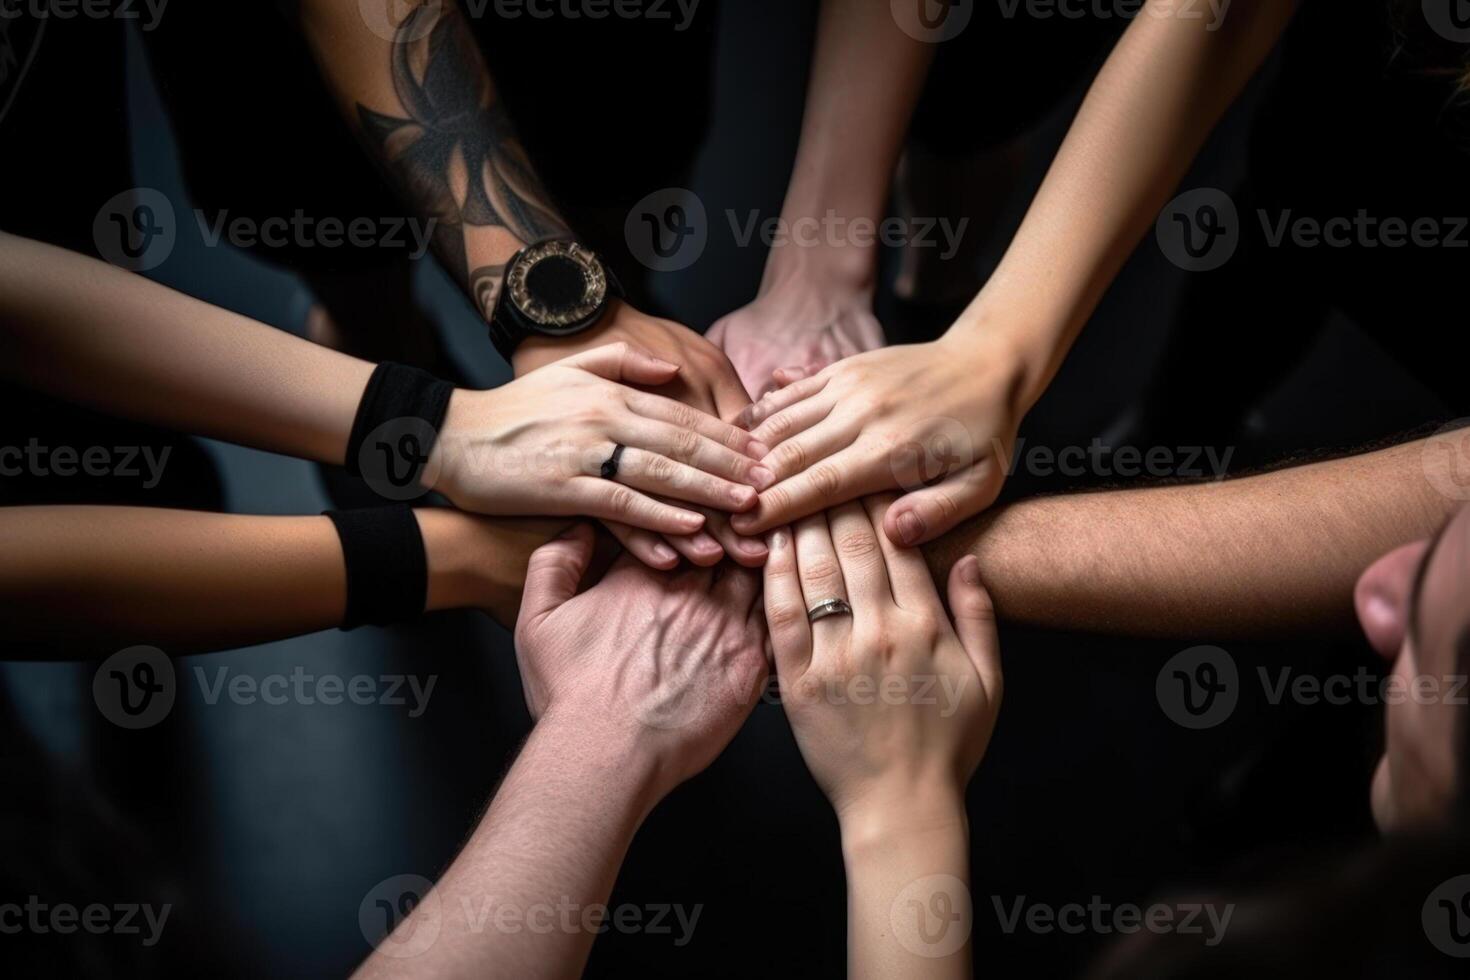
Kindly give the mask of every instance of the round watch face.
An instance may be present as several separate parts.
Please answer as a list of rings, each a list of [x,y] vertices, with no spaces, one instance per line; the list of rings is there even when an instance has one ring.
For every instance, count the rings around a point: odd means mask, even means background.
[[[605,269],[595,255],[573,242],[549,241],[528,247],[519,256],[508,273],[506,283],[507,295],[522,315],[539,329],[552,334],[575,332],[602,309],[608,293],[608,285]]]

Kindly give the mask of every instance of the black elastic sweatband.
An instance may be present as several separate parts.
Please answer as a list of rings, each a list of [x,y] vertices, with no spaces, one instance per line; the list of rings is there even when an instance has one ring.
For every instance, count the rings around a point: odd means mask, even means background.
[[[348,630],[364,624],[391,625],[416,619],[424,613],[427,596],[427,560],[421,532],[412,509],[404,505],[324,512],[333,522],[341,540],[346,567],[347,601],[341,629]]]
[[[411,457],[401,460],[417,473],[425,462],[443,422],[454,386],[418,368],[385,361],[375,368],[365,389],[354,420],[347,447],[345,466],[353,476],[362,476],[361,459],[365,442],[376,432],[390,423],[413,434],[416,440]],[[388,436],[381,441],[396,453],[403,433],[384,430],[379,437]],[[426,446],[417,437],[421,433],[431,441]],[[407,420],[421,419],[425,426],[416,426]],[[372,452],[379,447],[368,447]]]

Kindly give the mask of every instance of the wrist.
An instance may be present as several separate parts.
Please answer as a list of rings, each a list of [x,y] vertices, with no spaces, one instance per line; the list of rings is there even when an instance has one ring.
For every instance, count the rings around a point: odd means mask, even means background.
[[[414,510],[424,544],[428,579],[425,612],[450,609],[479,608],[486,591],[486,578],[483,557],[488,551],[483,540],[484,519],[448,508],[422,507]]]
[[[612,297],[604,314],[596,322],[582,331],[562,337],[553,337],[539,334],[527,337],[520,342],[509,360],[515,376],[520,377],[538,368],[600,345],[612,342],[608,335],[625,313],[633,309],[623,299]]]
[[[536,724],[532,737],[555,749],[555,753],[593,792],[612,794],[640,822],[669,791],[660,760],[638,727],[619,724],[598,707],[583,708],[559,703],[550,706]]]
[[[999,377],[996,382],[1012,393],[1011,403],[1015,420],[1024,417],[1043,394],[1060,360],[1055,333],[1044,319],[1034,315],[1021,304],[1007,305],[988,298],[983,292],[934,344],[948,362],[965,365],[966,371]]]
[[[787,237],[770,247],[758,294],[762,297],[797,292],[858,297],[869,304],[875,288],[877,251],[874,244],[842,240],[826,241],[839,218],[786,219]],[[816,228],[817,239],[813,242],[811,228]]]
[[[836,808],[844,853],[851,859],[896,846],[901,842],[950,839],[957,835],[968,839],[968,824],[962,788],[937,779],[927,784],[872,788],[862,796]]]

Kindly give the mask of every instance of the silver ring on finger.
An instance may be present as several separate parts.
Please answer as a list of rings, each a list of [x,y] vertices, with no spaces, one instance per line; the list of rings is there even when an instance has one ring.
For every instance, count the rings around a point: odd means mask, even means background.
[[[809,622],[814,623],[829,616],[844,615],[851,616],[853,612],[850,606],[845,600],[838,598],[831,598],[813,605],[808,612]]]

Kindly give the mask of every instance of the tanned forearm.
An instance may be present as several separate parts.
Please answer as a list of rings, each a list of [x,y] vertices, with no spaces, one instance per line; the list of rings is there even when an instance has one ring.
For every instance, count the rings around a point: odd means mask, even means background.
[[[935,47],[916,40],[900,30],[887,4],[856,0],[823,0],[799,147],[781,217],[803,238],[798,222],[826,221],[830,213],[850,230],[853,220],[880,223],[898,156]],[[877,250],[872,241],[861,244],[845,233],[841,241],[773,248],[766,270],[766,279],[813,274],[850,280],[856,285],[871,289]]]
[[[342,462],[357,407],[374,366],[208,304],[88,257],[0,232],[0,375],[13,382],[116,415],[334,465]]]
[[[1463,453],[1462,432],[1361,454],[1222,482],[1056,496],[1023,501],[985,513],[927,547],[927,557],[937,577],[966,552],[977,555],[1000,617],[1040,627],[1159,637],[1259,638],[1351,628],[1353,583],[1372,561],[1391,548],[1432,533],[1465,499],[1438,487],[1457,488],[1455,462]]]
[[[6,637],[5,657],[49,659],[99,655],[134,644],[156,645],[171,654],[233,648],[337,627],[342,621],[346,599],[345,565],[339,536],[328,518],[225,515],[149,508],[74,506],[0,507],[0,627]],[[415,510],[425,546],[428,574],[425,611],[480,607],[506,625],[515,622],[529,552],[560,531],[565,522],[488,519],[438,507]]]
[[[484,318],[492,312],[505,264],[525,244],[568,233],[566,224],[552,205],[516,135],[463,14],[455,0],[433,3],[389,0],[301,0],[300,13],[305,34],[329,87],[370,153],[422,221],[433,221],[434,250]]]
[[[411,939],[432,918],[438,922],[437,940],[418,956],[398,958],[375,951],[356,973],[359,978],[502,980],[553,980],[581,975],[620,865],[635,832],[656,801],[655,772],[632,747],[589,735],[585,719],[563,720],[550,713],[538,723],[487,812],[462,851],[431,892],[382,945],[394,944],[400,934]]]

